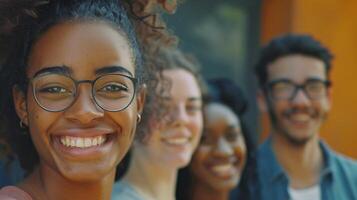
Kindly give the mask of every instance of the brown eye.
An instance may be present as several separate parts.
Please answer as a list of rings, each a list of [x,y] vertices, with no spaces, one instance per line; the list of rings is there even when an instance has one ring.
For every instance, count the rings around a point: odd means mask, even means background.
[[[315,81],[316,82],[311,82],[307,84],[306,85],[306,89],[308,92],[315,93],[321,93],[319,92],[324,91],[325,87],[324,83]]]
[[[202,110],[202,106],[197,104],[188,104],[186,107],[187,112],[190,113],[194,113],[198,112]]]
[[[233,142],[237,140],[239,136],[239,133],[232,131],[231,132],[227,132],[225,135],[226,139],[231,142]]]
[[[279,82],[281,83],[277,83],[272,87],[273,95],[279,98],[281,97],[285,97],[290,95],[294,90],[294,85],[293,85],[289,83],[283,82]]]
[[[47,87],[39,89],[38,92],[43,93],[65,93],[69,91],[65,88],[58,86],[50,86],[52,87]]]
[[[128,88],[122,85],[118,84],[110,84],[106,85],[98,91],[105,92],[115,92],[124,91],[128,91]]]

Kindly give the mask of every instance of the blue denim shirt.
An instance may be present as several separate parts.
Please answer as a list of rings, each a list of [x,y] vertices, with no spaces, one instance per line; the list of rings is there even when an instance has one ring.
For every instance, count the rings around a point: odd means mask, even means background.
[[[321,200],[357,200],[357,162],[338,154],[334,152],[324,143],[320,140],[320,146],[322,150],[324,158],[324,167],[320,176]],[[288,191],[289,181],[287,175],[279,164],[272,149],[271,138],[268,138],[259,148],[256,155],[257,169],[257,183],[254,187],[254,191],[255,197],[252,199],[271,200],[288,200],[290,199]]]

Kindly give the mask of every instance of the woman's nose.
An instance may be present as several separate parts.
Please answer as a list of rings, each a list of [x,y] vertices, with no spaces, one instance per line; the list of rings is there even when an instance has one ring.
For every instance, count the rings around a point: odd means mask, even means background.
[[[221,137],[219,137],[214,152],[215,155],[220,156],[230,156],[234,154],[234,152],[232,146],[230,144],[225,138]]]
[[[93,98],[92,93],[92,91],[90,85],[82,85],[78,87],[77,94],[76,98],[73,103],[65,112],[66,117],[71,120],[80,122],[82,124],[88,124],[95,120],[104,116],[104,111],[98,106]]]
[[[189,121],[189,117],[187,112],[185,106],[181,105],[179,105],[174,108],[175,109],[170,110],[171,119],[173,124],[174,125],[179,126],[184,125]]]

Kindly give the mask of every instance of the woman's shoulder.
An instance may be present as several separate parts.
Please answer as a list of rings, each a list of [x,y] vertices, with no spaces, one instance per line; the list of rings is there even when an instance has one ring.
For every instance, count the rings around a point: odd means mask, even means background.
[[[6,186],[0,189],[0,200],[32,200],[31,196],[27,193],[18,187],[14,186]]]

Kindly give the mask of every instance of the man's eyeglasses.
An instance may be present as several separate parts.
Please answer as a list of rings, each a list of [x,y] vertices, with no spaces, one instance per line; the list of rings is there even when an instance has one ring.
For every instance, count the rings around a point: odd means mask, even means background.
[[[310,79],[308,80],[303,84],[296,84],[289,80],[282,79],[280,80],[274,80],[269,83],[268,84],[268,90],[271,97],[275,100],[292,100],[296,95],[299,90],[300,89],[304,91],[305,95],[306,95],[311,99],[316,100],[314,99],[319,99],[327,95],[327,88],[331,86],[331,82],[327,80],[314,79]]]
[[[100,76],[93,80],[74,80],[72,77],[61,74],[51,73],[46,73],[34,77],[30,81],[32,88],[34,97],[39,106],[43,108],[44,110],[52,112],[58,112],[63,111],[70,107],[75,101],[78,95],[78,85],[82,83],[89,83],[92,87],[92,97],[97,105],[104,110],[114,112],[123,110],[130,105],[134,98],[136,90],[136,84],[137,80],[135,78],[121,74],[108,74]]]

